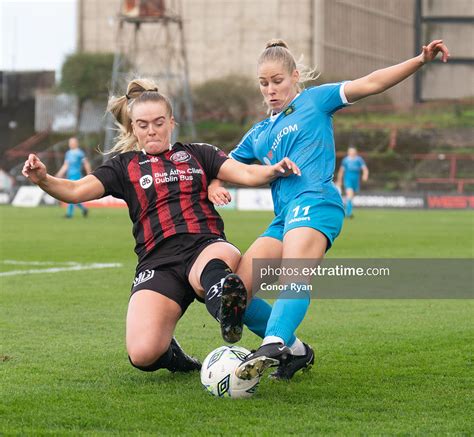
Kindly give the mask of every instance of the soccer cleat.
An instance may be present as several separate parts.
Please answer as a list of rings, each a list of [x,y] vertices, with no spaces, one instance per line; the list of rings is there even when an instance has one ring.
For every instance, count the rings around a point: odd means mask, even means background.
[[[262,375],[268,368],[280,365],[282,361],[286,360],[291,353],[291,349],[281,343],[268,343],[270,344],[263,345],[254,352],[248,355],[242,363],[237,368],[235,373],[238,378],[245,380],[249,380]]]
[[[238,275],[231,273],[224,278],[222,285],[220,316],[221,333],[224,340],[229,343],[236,343],[241,339],[243,330],[243,320],[247,304],[247,291],[242,281]]]
[[[200,361],[186,354],[177,341],[174,336],[171,341],[170,345],[173,355],[171,362],[166,368],[172,372],[188,372],[202,369]]]
[[[86,208],[82,210],[82,214],[84,218],[87,218],[89,213],[89,210]]]
[[[300,370],[305,371],[309,371],[314,363],[314,350],[307,343],[303,343],[306,349],[306,355],[289,355],[286,360],[281,363],[278,367],[276,371],[272,373],[269,377],[273,379],[282,380],[289,380],[293,377],[296,372]]]

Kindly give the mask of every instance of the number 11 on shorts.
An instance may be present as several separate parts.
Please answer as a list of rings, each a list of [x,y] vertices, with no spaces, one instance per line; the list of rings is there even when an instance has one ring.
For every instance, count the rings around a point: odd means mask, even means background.
[[[303,216],[307,216],[309,212],[310,206],[306,206],[301,208],[303,212]],[[298,215],[300,210],[300,206],[298,204],[293,210],[294,214],[294,218],[296,218]]]

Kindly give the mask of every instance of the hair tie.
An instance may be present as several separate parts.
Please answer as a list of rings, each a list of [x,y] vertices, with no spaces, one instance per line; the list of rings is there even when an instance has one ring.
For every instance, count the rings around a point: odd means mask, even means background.
[[[146,92],[158,92],[158,88],[156,87],[149,89],[143,89],[139,91],[133,91],[133,94],[137,94],[135,95],[137,96],[133,97],[127,93],[125,95],[126,99],[129,100],[137,98],[137,97]]]

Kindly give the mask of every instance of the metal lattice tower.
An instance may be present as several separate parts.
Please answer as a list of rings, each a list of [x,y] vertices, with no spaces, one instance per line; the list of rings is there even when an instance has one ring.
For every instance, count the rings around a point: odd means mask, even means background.
[[[179,124],[174,131],[172,142],[175,141],[180,129],[190,136],[195,137],[195,129],[193,121],[193,110],[188,75],[188,69],[182,15],[181,0],[122,0],[121,10],[118,16],[117,43],[114,60],[110,95],[123,95],[130,79],[137,77],[144,77],[153,79],[159,85],[159,90],[170,98],[173,106],[175,119]],[[105,151],[111,150],[116,132],[113,117],[108,113],[106,122],[105,143]]]

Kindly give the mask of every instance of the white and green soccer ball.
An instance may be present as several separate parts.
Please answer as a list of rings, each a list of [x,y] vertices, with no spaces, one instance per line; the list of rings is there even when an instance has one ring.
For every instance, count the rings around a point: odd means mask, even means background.
[[[245,348],[238,346],[221,346],[210,353],[205,359],[202,365],[201,372],[201,382],[206,389],[213,395],[218,397],[247,398],[251,396],[256,392],[260,379],[259,376],[250,380],[241,380],[235,374],[235,370],[250,352]]]

